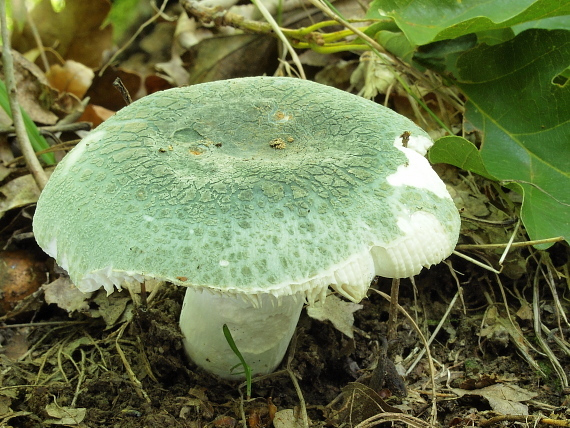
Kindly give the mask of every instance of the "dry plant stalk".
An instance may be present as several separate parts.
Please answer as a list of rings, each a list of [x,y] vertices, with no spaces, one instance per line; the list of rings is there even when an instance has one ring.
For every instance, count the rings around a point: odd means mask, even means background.
[[[17,97],[17,90],[15,80],[13,58],[11,52],[11,47],[9,31],[7,25],[5,2],[0,0],[0,19],[2,35],[3,48],[2,57],[4,69],[5,82],[8,94],[13,121],[21,151],[24,156],[28,168],[40,190],[43,190],[47,182],[48,178],[39,161],[33,149],[26,130]]]

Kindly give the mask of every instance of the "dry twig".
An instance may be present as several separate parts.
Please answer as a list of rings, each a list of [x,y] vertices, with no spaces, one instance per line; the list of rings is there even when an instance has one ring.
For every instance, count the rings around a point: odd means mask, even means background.
[[[3,47],[2,51],[5,81],[14,125],[20,148],[24,156],[28,168],[35,180],[40,190],[43,190],[47,182],[48,178],[39,161],[33,149],[27,133],[17,98],[17,92],[15,80],[13,59],[11,51],[11,46],[9,33],[7,25],[5,2],[0,0],[0,21],[1,25]]]

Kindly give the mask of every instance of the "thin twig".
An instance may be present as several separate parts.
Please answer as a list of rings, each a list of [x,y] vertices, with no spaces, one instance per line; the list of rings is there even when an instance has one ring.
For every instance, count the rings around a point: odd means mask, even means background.
[[[44,67],[44,72],[48,72],[50,68],[50,65],[46,55],[42,40],[34,20],[29,10],[27,10],[26,14],[26,18],[38,49],[40,57]]]
[[[26,160],[27,167],[33,176],[40,190],[43,190],[47,182],[48,178],[39,161],[33,149],[26,130],[19,104],[17,98],[17,91],[15,81],[13,57],[11,51],[11,44],[9,32],[7,25],[6,14],[5,1],[0,1],[0,18],[3,47],[3,62],[6,87],[8,94],[13,121],[20,148]]]
[[[390,294],[391,298],[389,313],[389,317],[386,337],[389,342],[395,340],[397,335],[397,329],[398,307],[397,307],[399,299],[400,278],[393,278],[392,281],[391,290]]]
[[[291,364],[296,350],[296,342],[298,336],[294,335],[290,344],[288,353],[287,357],[286,370],[293,384],[299,399],[304,428],[309,428],[309,420],[307,412],[306,405],[302,391],[294,373],[291,368]]]
[[[87,131],[91,130],[93,123],[81,121],[83,122],[76,122],[68,124],[63,124],[60,122],[54,125],[42,126],[38,126],[39,134],[46,135],[51,135],[57,132],[66,132]],[[9,134],[15,133],[15,127],[7,127],[0,129],[0,135]]]
[[[458,297],[462,295],[462,288],[459,288],[455,295],[449,304],[445,313],[438,324],[430,337],[427,341],[427,347],[422,349],[417,357],[414,361],[408,368],[405,375],[409,375],[415,367],[420,361],[428,348],[434,340],[448,318],[452,309],[454,307]]]
[[[139,397],[150,403],[151,401],[143,387],[141,382],[138,379],[132,369],[123,351],[119,344],[119,341],[122,335],[128,324],[126,321],[120,328],[117,336],[115,341],[116,349],[121,359],[129,377],[135,389],[135,391]]]
[[[537,245],[544,244],[554,243],[564,241],[565,237],[559,236],[561,237],[556,237],[538,240],[532,240],[520,242],[514,242],[509,246],[512,248],[524,247]],[[456,246],[456,250],[479,249],[491,249],[507,247],[508,243],[499,243],[497,244],[461,244]]]
[[[502,422],[522,422],[527,426],[541,424],[549,425],[559,427],[570,427],[570,421],[566,420],[560,420],[534,415],[499,415],[486,420],[479,421],[479,426],[483,427],[487,427],[495,425],[500,426],[499,424]]]
[[[0,325],[0,329],[19,328],[23,327],[28,328],[32,328],[48,326],[65,326],[77,324],[88,324],[93,321],[47,321],[49,322],[26,323],[14,324],[10,324]]]
[[[453,254],[458,256],[482,268],[497,274],[500,274],[501,272],[495,269],[491,266],[478,261],[468,256],[457,251],[453,251]]]
[[[284,45],[288,51],[291,57],[297,68],[297,70],[301,78],[306,80],[306,76],[302,65],[300,59],[281,29],[271,14],[262,2],[258,0],[251,0],[253,4],[257,7],[263,16],[267,21],[270,25],[273,30]]]
[[[541,332],[541,320],[539,304],[540,304],[539,283],[539,277],[540,269],[537,269],[533,279],[533,323],[535,335],[535,338],[542,350],[547,356],[550,362],[557,374],[563,388],[568,388],[569,384],[565,371],[558,359],[543,338]]]
[[[76,387],[75,393],[70,405],[71,407],[75,407],[76,405],[77,399],[79,395],[81,390],[81,386],[85,377],[85,360],[86,358],[85,353],[83,349],[80,349],[81,355],[81,362],[79,374]]]
[[[437,395],[435,379],[435,368],[429,347],[429,345],[423,333],[412,317],[403,307],[396,303],[399,312],[405,316],[408,320],[420,339],[424,346],[427,360],[429,365],[432,397],[432,408],[431,417],[434,424],[437,420]],[[391,296],[381,291],[375,289],[371,289],[389,302],[391,302]]]
[[[116,59],[120,55],[132,44],[145,28],[151,24],[159,18],[163,16],[164,10],[168,2],[164,0],[160,8],[155,15],[154,15],[141,25],[128,41],[121,48],[117,50],[109,60],[101,69],[98,76],[102,76],[106,70]]]
[[[131,96],[128,90],[120,78],[121,77],[117,77],[113,82],[113,86],[120,92],[126,105],[130,105],[133,101]]]

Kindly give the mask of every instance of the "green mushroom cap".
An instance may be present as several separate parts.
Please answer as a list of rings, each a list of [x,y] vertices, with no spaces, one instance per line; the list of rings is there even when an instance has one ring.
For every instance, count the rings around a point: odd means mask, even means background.
[[[315,285],[321,292],[330,284],[350,283],[356,265],[373,265],[359,282],[369,281],[370,273],[396,277],[410,276],[449,255],[458,239],[459,215],[445,187],[424,158],[403,143],[413,137],[428,142],[427,134],[406,118],[371,101],[317,83],[289,78],[254,77],[208,83],[154,93],[124,108],[83,139],[57,166],[38,202],[33,225],[37,243],[61,265],[80,289],[88,292],[103,286],[110,292],[127,280],[141,281],[150,277],[188,286],[201,286],[222,292],[287,295],[300,291],[311,294]],[[412,250],[393,250],[402,242],[415,241],[437,222],[439,235],[446,235],[423,252],[435,245],[436,258],[425,253],[418,262],[394,260],[398,251],[405,260]],[[413,217],[433,219],[426,226],[411,226]],[[392,259],[390,267],[383,268],[384,259]],[[434,242],[432,230],[425,235]]]

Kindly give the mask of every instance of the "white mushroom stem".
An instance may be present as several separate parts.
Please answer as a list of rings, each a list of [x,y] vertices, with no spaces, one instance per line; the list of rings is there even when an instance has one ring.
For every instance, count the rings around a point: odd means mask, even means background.
[[[186,291],[180,319],[180,326],[183,334],[186,353],[197,365],[223,378],[232,379],[243,379],[241,366],[232,371],[231,369],[241,362],[231,349],[223,333],[223,324],[227,325],[237,347],[255,375],[271,373],[279,365],[284,356],[298,321],[303,305],[303,298],[299,295],[276,297],[266,294],[259,296],[259,305],[253,305],[252,301],[239,294],[219,294],[190,287]]]

